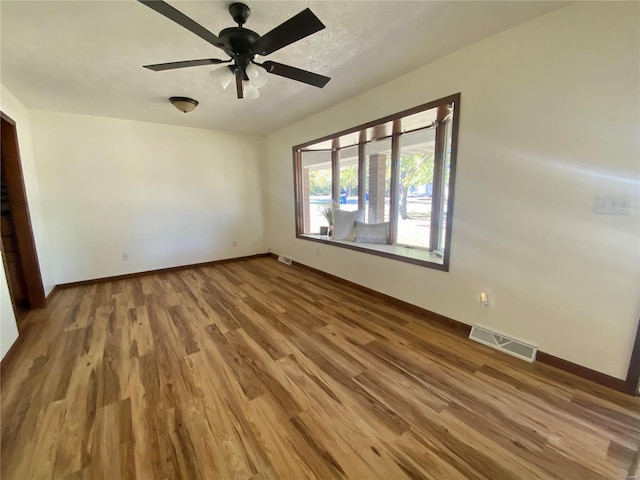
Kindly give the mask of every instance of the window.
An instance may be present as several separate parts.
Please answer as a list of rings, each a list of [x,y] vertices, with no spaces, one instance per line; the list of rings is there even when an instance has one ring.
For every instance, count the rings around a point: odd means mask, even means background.
[[[296,201],[296,232],[298,238],[314,241],[329,242],[337,246],[389,257],[447,271],[449,262],[457,140],[460,106],[460,93],[317,140],[293,147]]]

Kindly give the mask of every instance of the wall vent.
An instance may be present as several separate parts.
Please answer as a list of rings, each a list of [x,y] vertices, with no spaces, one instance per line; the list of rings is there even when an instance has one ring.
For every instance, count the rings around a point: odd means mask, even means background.
[[[537,347],[493,331],[481,326],[474,325],[468,338],[511,355],[531,363],[536,360]]]
[[[277,260],[288,265],[291,265],[292,263],[292,259],[289,257],[284,256],[280,255]]]

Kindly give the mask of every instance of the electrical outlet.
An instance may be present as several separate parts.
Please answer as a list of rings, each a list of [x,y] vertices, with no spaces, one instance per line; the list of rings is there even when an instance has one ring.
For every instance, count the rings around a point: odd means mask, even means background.
[[[320,252],[318,247],[316,250],[316,256],[320,256]]]
[[[236,247],[237,246],[237,242],[235,239],[233,242],[233,247]]]
[[[480,302],[481,306],[486,307],[488,307],[489,306],[488,295],[484,292],[480,294]]]
[[[128,253],[122,253],[122,260],[124,261],[128,261]]]

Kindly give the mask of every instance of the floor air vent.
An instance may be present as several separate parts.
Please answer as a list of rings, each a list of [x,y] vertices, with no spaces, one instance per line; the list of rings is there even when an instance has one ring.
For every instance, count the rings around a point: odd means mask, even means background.
[[[472,328],[469,338],[473,340],[529,362],[534,362],[536,357],[537,347],[492,331],[483,327],[475,325]]]
[[[280,255],[277,260],[288,265],[291,265],[292,263],[292,259],[289,257],[284,256]]]

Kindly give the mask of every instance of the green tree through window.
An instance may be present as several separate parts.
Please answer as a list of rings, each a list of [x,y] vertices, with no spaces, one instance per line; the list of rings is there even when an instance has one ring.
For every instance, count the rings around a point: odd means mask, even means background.
[[[409,156],[401,157],[400,161],[399,178],[399,213],[402,219],[408,219],[409,217],[407,210],[407,198],[409,191],[413,188],[429,184],[433,182],[434,160],[432,152],[428,154],[418,154]]]

